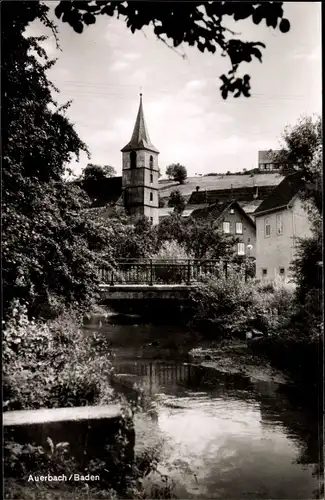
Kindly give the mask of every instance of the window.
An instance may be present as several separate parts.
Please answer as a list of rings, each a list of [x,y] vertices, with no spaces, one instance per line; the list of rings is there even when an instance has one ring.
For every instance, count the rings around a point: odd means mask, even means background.
[[[152,225],[153,222],[153,217],[150,217],[150,221]]]
[[[150,174],[150,183],[153,183],[153,174]]]
[[[265,276],[267,275],[267,269],[262,269],[262,275]]]
[[[280,274],[283,275],[285,274],[285,268],[281,267],[280,270]]]
[[[265,220],[265,237],[270,237],[271,233],[271,229],[270,220],[271,219],[267,218]]]
[[[236,234],[243,234],[243,227],[241,222],[236,222]]]
[[[247,241],[249,242],[247,243],[250,243],[251,239],[249,237]]]
[[[234,214],[234,209],[230,209],[229,213],[232,214]]]
[[[150,164],[150,169],[153,169],[153,157],[154,156],[150,155],[149,166]]]
[[[150,201],[153,201],[153,194],[154,193],[150,192]]]
[[[277,214],[276,219],[276,229],[277,235],[279,235],[283,234],[283,221],[282,214]]]
[[[245,255],[245,244],[243,243],[238,243],[238,255]]]
[[[223,231],[224,233],[228,233],[229,235],[230,231],[230,222],[223,222]]]
[[[130,165],[131,169],[137,168],[136,167],[136,152],[134,151],[133,150],[130,154]]]

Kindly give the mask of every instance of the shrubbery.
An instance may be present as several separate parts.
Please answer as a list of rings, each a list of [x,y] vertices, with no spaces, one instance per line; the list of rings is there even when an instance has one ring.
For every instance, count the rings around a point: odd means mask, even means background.
[[[154,254],[152,256],[153,259],[162,260],[162,261],[167,260],[175,260],[184,259],[184,260],[193,258],[193,253],[188,253],[184,246],[175,240],[166,240],[161,242],[159,250]]]
[[[134,463],[127,470],[123,470],[123,464],[121,464],[116,476],[122,476],[124,483],[120,482],[118,477],[111,475],[107,469],[108,464],[99,459],[91,460],[86,468],[81,470],[79,464],[70,453],[68,443],[55,443],[48,437],[48,447],[29,445],[21,445],[12,441],[7,441],[4,446],[4,465],[6,493],[4,497],[10,499],[16,498],[28,500],[59,500],[63,499],[80,500],[92,500],[96,499],[115,500],[119,498],[128,499],[148,499],[163,498],[167,499],[176,498],[173,491],[175,484],[166,476],[161,474],[157,469],[159,452],[155,450],[146,450],[141,455],[137,456]],[[34,476],[60,475],[64,474],[68,477],[75,474],[86,475],[88,472],[93,475],[99,475],[100,479],[95,483],[82,483],[72,480],[68,482],[50,483],[42,482],[38,483],[28,482],[28,478],[30,474]],[[149,491],[142,485],[144,477],[154,471],[160,476],[160,481],[151,485]]]
[[[56,319],[45,323],[28,319],[26,308],[22,307],[17,304],[13,311],[13,316],[9,322],[4,325],[3,338],[3,395],[5,410],[30,409],[75,406],[82,406],[90,404],[104,404],[112,400],[112,390],[108,384],[108,376],[111,370],[111,364],[105,352],[100,353],[94,345],[99,343],[95,333],[92,338],[85,338],[85,333],[81,331],[79,316],[75,313],[68,311]]]
[[[244,338],[247,331],[254,329],[269,334],[277,330],[281,324],[288,322],[288,312],[291,308],[294,295],[294,286],[280,280],[272,285],[265,285],[252,280],[245,282],[243,274],[234,269],[229,269],[227,276],[222,272],[218,278],[209,278],[194,290],[191,297],[195,311],[192,323],[193,327],[205,332],[208,336],[216,339],[235,336]]]
[[[197,287],[192,294],[192,305],[194,312],[191,326],[200,333],[203,338],[218,340],[225,338],[245,338],[245,332],[257,330],[265,335],[257,341],[251,344],[254,353],[266,356],[274,366],[288,372],[296,381],[305,384],[310,388],[321,388],[323,340],[323,314],[320,290],[312,290],[307,293],[303,305],[298,301],[296,285],[280,279],[271,283],[258,282],[254,280],[245,281],[239,278],[237,273],[230,273],[227,277],[211,278]]]

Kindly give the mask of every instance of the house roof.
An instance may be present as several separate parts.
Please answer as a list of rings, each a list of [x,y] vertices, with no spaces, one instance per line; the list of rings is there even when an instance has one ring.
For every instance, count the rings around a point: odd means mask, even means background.
[[[199,219],[213,218],[216,222],[221,217],[224,212],[228,211],[233,208],[240,212],[251,225],[255,227],[254,221],[246,213],[236,200],[224,203],[220,202],[211,205],[205,206],[207,207],[197,209],[192,212],[191,217]]]
[[[239,204],[246,214],[254,214],[254,213],[260,205],[262,202],[262,200],[261,199],[257,199],[255,200],[245,202],[247,201],[238,202],[240,203]]]
[[[274,163],[274,159],[275,155],[280,151],[278,150],[262,150],[258,151],[258,163],[268,164],[269,163]]]
[[[254,213],[255,216],[261,213],[278,210],[281,207],[286,206],[299,191],[304,187],[304,183],[302,179],[302,174],[298,172],[285,177],[283,180],[272,192],[259,206]]]
[[[174,207],[162,207],[160,208],[159,209],[159,219],[165,218],[171,215],[172,215],[173,211],[174,211]]]
[[[131,139],[125,147],[120,151],[125,152],[141,149],[146,149],[154,152],[159,153],[159,152],[151,142],[146,125],[144,115],[142,101],[142,94],[140,94],[140,103],[138,112],[133,132]]]
[[[216,203],[209,205],[204,206],[206,207],[199,208],[195,210],[191,213],[191,217],[193,218],[200,219],[204,219],[208,217],[217,220],[226,209],[228,207],[233,204],[231,203],[226,203],[218,202],[220,203]]]
[[[213,204],[219,202],[229,202],[235,199],[239,202],[242,201],[253,201],[255,198],[264,199],[273,191],[275,185],[270,185],[258,186],[245,186],[234,188],[219,189],[215,190],[196,191],[192,192],[191,196],[188,203],[192,205],[201,204]]]

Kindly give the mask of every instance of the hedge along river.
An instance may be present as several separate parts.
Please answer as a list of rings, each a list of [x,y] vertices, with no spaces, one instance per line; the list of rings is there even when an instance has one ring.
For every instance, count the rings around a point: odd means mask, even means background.
[[[153,484],[163,484],[165,474],[176,498],[267,499],[302,499],[321,498],[317,476],[319,454],[317,418],[299,403],[293,388],[269,380],[259,381],[194,364],[186,355],[192,343],[180,325],[142,324],[138,318],[130,316],[112,318],[100,328],[93,327],[90,331],[98,331],[110,342],[117,389],[132,399],[134,392],[126,388],[136,384],[144,396],[145,410],[135,414],[136,444],[136,453],[154,449],[158,458],[158,473],[151,473],[144,484],[149,493]]]

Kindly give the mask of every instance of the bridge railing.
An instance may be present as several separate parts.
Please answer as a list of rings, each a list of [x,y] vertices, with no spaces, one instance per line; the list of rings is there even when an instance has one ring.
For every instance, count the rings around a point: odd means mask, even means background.
[[[167,260],[149,259],[145,260],[129,259],[121,259],[117,261],[117,266],[112,270],[101,268],[99,271],[99,278],[102,283],[111,285],[118,284],[188,284],[198,282],[210,275],[219,276],[222,272],[227,278],[228,270],[228,263],[215,260],[182,259],[172,260]]]

